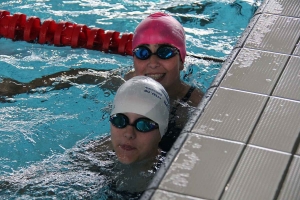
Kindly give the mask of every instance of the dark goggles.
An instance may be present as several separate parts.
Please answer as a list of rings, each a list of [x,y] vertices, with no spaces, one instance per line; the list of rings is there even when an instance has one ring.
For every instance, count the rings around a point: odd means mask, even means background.
[[[157,55],[160,59],[169,59],[175,56],[179,51],[177,48],[171,46],[165,45],[163,45],[159,47],[155,53],[152,53],[150,49],[146,46],[140,46],[136,48],[133,50],[133,54],[139,59],[141,60],[145,60],[149,58],[153,55]]]
[[[125,115],[121,113],[118,113],[110,116],[110,121],[112,124],[114,126],[121,129],[124,128],[128,125],[133,126],[140,132],[148,132],[159,128],[158,124],[151,120],[147,118],[139,118],[135,120],[131,125],[129,122],[129,118]]]

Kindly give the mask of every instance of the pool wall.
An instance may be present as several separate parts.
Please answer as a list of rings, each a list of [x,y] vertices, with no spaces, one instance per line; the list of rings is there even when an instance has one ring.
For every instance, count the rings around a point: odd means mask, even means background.
[[[263,199],[300,199],[300,149],[299,145],[300,137],[300,34],[300,0],[266,0],[257,11],[213,83],[206,93],[195,114],[190,120],[170,152],[165,163],[158,172],[153,181],[141,199],[174,199],[178,200],[219,199],[242,200]]]

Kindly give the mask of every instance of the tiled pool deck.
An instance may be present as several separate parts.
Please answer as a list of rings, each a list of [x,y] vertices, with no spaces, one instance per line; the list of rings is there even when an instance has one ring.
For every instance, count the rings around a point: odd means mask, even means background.
[[[197,111],[185,128],[166,160],[165,164],[156,175],[152,183],[140,199],[161,199],[191,200],[208,199],[253,200],[265,199],[300,200],[300,48],[300,0],[266,0],[258,10],[233,51],[222,68],[218,76],[200,104]]]

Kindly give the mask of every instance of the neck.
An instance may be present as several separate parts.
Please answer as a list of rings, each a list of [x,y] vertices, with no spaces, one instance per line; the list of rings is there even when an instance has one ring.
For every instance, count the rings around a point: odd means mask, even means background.
[[[186,91],[186,88],[189,86],[187,85],[182,81],[177,81],[179,82],[174,83],[171,88],[166,89],[168,94],[169,94],[169,99],[170,97],[171,102],[181,99],[185,95]]]
[[[156,162],[158,162],[158,154],[157,156],[146,159],[139,161],[137,161],[133,163],[128,164],[124,164],[120,162],[116,162],[116,166],[118,169],[122,169],[124,173],[125,171],[126,173],[135,172],[146,172],[152,169]]]

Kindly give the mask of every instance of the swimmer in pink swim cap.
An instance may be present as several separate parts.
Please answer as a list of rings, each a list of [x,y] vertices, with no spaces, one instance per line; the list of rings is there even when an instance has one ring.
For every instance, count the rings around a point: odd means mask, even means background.
[[[198,105],[203,95],[201,91],[189,86],[180,79],[180,71],[184,69],[184,64],[186,56],[186,48],[185,33],[182,25],[173,17],[165,13],[158,12],[150,15],[141,22],[135,29],[132,44],[133,49],[134,71],[124,78],[128,79],[137,75],[142,75],[150,77],[161,83],[167,91],[171,99],[176,101],[186,97],[187,101],[190,105],[194,106]]]
[[[168,14],[159,12],[147,16],[136,28],[134,32],[132,47],[133,47],[133,52],[134,70],[125,76],[127,80],[134,76],[142,75],[150,77],[162,84],[168,93],[170,98],[171,106],[171,118],[174,122],[171,126],[181,129],[185,124],[190,114],[191,107],[195,108],[200,102],[204,94],[198,89],[187,84],[180,79],[180,73],[184,68],[184,64],[186,56],[186,44],[184,28],[175,18]]]

